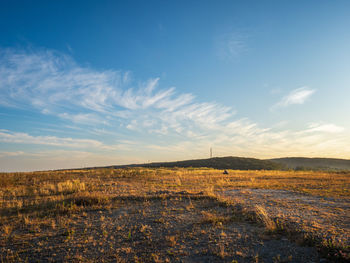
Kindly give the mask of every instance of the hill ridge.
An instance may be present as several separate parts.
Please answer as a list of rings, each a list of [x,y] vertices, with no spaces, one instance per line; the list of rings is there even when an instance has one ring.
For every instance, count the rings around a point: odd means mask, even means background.
[[[317,157],[286,157],[282,158],[279,158],[269,159],[270,161],[278,163],[283,165],[291,169],[303,169],[326,170],[350,170],[350,160],[346,159],[331,158]]]
[[[304,170],[334,171],[341,171],[350,170],[350,160],[334,158],[310,157],[288,157],[268,159],[261,159],[245,157],[226,156],[224,157],[216,157],[200,159],[183,160],[179,161],[159,162],[119,165],[114,165],[99,167],[89,167],[84,169],[109,168],[131,168],[135,167],[156,168],[164,167],[167,168],[177,167],[182,168],[197,168],[204,167],[218,169],[247,170],[289,170],[287,169]]]

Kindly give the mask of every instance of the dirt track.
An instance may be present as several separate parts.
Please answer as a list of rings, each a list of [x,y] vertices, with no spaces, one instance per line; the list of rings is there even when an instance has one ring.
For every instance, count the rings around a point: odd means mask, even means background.
[[[331,238],[335,244],[345,244],[350,245],[350,204],[349,199],[328,198],[308,195],[284,190],[262,189],[234,189],[224,191],[219,194],[233,200],[237,203],[241,203],[245,207],[253,209],[257,205],[263,206],[270,216],[276,219],[277,218],[283,222],[290,225],[294,225],[307,231],[314,235],[326,240]]]

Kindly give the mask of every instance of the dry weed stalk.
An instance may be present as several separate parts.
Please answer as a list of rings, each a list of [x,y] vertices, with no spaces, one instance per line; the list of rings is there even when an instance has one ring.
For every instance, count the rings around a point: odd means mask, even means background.
[[[255,211],[257,216],[259,219],[265,226],[269,231],[274,231],[277,229],[277,225],[276,224],[270,217],[267,212],[262,206],[258,205],[255,206]]]

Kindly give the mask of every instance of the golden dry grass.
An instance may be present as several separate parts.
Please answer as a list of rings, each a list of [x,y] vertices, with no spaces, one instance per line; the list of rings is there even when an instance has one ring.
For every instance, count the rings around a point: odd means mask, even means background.
[[[229,175],[224,175],[221,170],[203,168],[199,169],[183,168],[175,168],[171,169],[165,168],[131,168],[129,169],[107,169],[73,170],[53,171],[22,173],[0,173],[0,201],[1,217],[6,217],[13,214],[22,213],[60,212],[77,209],[82,205],[91,205],[106,204],[108,199],[118,196],[145,196],[151,193],[155,193],[159,195],[175,192],[185,191],[191,193],[197,193],[201,192],[209,196],[215,196],[216,191],[235,188],[242,189],[246,188],[281,189],[327,197],[350,199],[350,173],[336,173],[304,171],[245,171],[229,170]],[[70,202],[72,206],[66,206]]]
[[[0,198],[10,200],[20,196],[35,197],[53,196],[62,194],[66,195],[79,192],[90,191],[108,193],[108,190],[118,188],[117,193],[134,194],[141,194],[151,191],[160,190],[193,191],[204,191],[211,192],[218,189],[233,188],[248,188],[281,189],[328,197],[339,197],[346,198],[350,196],[350,173],[338,173],[303,171],[247,171],[229,170],[229,175],[224,175],[221,170],[201,168],[196,169],[176,168],[171,169],[161,168],[135,168],[131,169],[110,169],[76,170],[18,173],[0,173]]]
[[[20,225],[24,225],[38,237],[44,228],[57,229],[64,229],[68,239],[74,237],[74,229],[69,228],[70,222],[74,221],[74,215],[84,216],[85,210],[96,207],[112,209],[115,205],[112,201],[116,198],[135,198],[155,197],[161,199],[172,193],[200,193],[211,198],[217,198],[216,192],[234,188],[243,189],[247,188],[280,189],[326,197],[350,199],[350,173],[313,172],[309,171],[248,171],[228,170],[228,175],[223,174],[224,171],[206,168],[127,168],[125,169],[101,169],[52,171],[21,173],[0,173],[0,233],[4,238],[1,242],[5,240],[20,238],[13,235],[12,230]],[[262,207],[256,207],[256,216],[271,232],[278,227]],[[202,222],[210,222],[215,225],[232,220],[229,218],[222,218],[213,214],[204,212]],[[171,236],[166,239],[169,244],[175,245],[177,241],[176,236]],[[140,231],[144,233],[149,232],[149,226],[143,225]],[[217,254],[225,257],[225,250],[219,247]],[[60,216],[69,214],[73,215],[73,219],[65,219]],[[185,209],[190,211],[194,208],[190,201]],[[103,221],[103,216],[99,219]]]

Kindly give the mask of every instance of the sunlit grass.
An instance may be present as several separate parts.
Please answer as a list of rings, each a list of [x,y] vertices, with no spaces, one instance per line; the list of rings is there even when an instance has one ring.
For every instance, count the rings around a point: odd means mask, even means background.
[[[257,188],[264,189],[280,189],[320,196],[346,199],[350,198],[350,173],[341,173],[302,171],[250,171],[228,170],[228,174],[223,174],[222,170],[203,168],[130,168],[126,169],[98,169],[53,171],[22,173],[0,173],[0,233],[2,237],[0,243],[22,238],[12,233],[19,226],[25,226],[30,233],[40,236],[44,229],[60,229],[66,233],[68,239],[74,239],[74,229],[69,228],[70,222],[74,222],[74,216],[84,216],[84,213],[90,209],[112,209],[121,203],[126,204],[131,200],[142,200],[146,202],[152,198],[159,200],[165,200],[170,194],[193,194],[216,200],[221,198],[216,194],[223,190],[232,189],[240,189],[247,192],[251,189]],[[245,216],[252,219],[256,218],[271,232],[278,230],[281,226],[272,218],[262,206],[256,206],[254,211],[255,215],[247,214]],[[208,223],[217,226],[230,221],[237,215],[230,217],[225,217],[204,211],[201,223]],[[170,236],[166,239],[169,244],[176,244],[176,237]],[[184,209],[191,212],[196,207],[190,202]],[[141,233],[147,233],[149,226],[145,225],[141,228]],[[217,253],[223,257],[226,251],[218,249]],[[163,218],[159,218],[159,223],[165,223]],[[221,200],[223,204],[227,201]],[[61,217],[66,215],[71,217]]]

